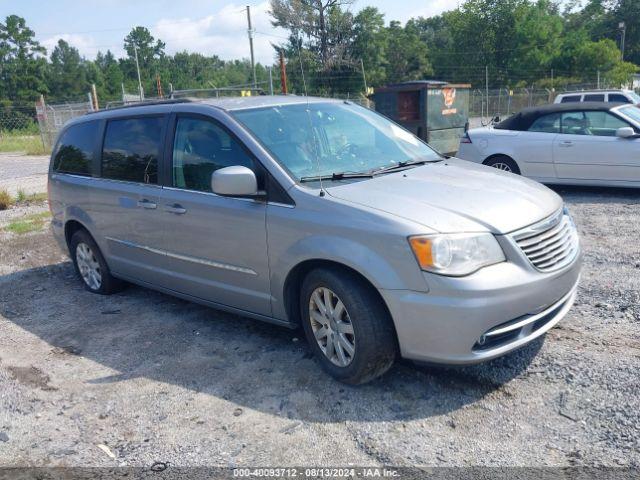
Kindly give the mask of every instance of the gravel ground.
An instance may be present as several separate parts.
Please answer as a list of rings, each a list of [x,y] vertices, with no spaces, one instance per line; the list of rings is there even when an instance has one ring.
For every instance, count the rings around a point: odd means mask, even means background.
[[[409,465],[442,466],[484,465],[503,466],[640,466],[640,374],[638,370],[640,351],[640,193],[630,190],[560,188],[581,232],[585,256],[585,267],[577,303],[563,322],[539,341],[502,359],[478,366],[453,369],[398,364],[385,377],[358,388],[340,385],[322,373],[298,333],[227,314],[134,286],[110,298],[84,292],[69,263],[47,231],[18,236],[0,232],[0,466],[149,466],[158,461],[174,466]],[[0,229],[8,220],[27,212],[14,210],[0,216]]]
[[[12,196],[16,195],[19,188],[26,193],[38,193],[45,192],[47,183],[46,174],[48,170],[49,156],[29,156],[18,153],[13,154],[9,153],[0,153],[0,190],[7,190]]]

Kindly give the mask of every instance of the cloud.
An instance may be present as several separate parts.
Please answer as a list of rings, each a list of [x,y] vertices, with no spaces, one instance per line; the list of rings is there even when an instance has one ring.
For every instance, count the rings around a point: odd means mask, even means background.
[[[247,30],[247,20],[245,7],[241,4],[228,4],[214,14],[198,19],[192,19],[188,17],[177,19],[161,19],[151,28],[152,34],[166,43],[166,49],[168,53],[173,53],[183,50],[200,53],[207,55],[216,55],[225,60],[244,58],[249,58],[250,54]],[[279,43],[284,41],[281,37],[286,37],[285,33],[275,30],[271,25],[268,10],[270,4],[266,1],[251,8],[253,30],[257,31],[254,37],[254,48],[256,61],[265,64],[271,64],[274,60],[274,51],[270,43]]]
[[[407,10],[406,14],[397,19],[405,22],[411,18],[424,17],[426,18],[438,15],[446,11],[456,9],[459,5],[463,3],[462,0],[429,0],[424,7],[414,10]]]
[[[64,40],[79,51],[80,55],[90,59],[94,59],[99,51],[105,52],[110,49],[114,55],[118,56],[125,55],[122,46],[114,45],[98,45],[94,37],[90,35],[82,34],[72,34],[58,34],[41,41],[41,45],[47,49],[47,54],[49,57],[60,39]]]

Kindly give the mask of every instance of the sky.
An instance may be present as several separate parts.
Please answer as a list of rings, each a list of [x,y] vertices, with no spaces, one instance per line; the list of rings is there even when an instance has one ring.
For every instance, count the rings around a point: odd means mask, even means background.
[[[166,51],[171,54],[184,50],[210,55],[214,54],[225,60],[249,57],[249,50],[245,6],[250,4],[254,31],[254,44],[256,61],[272,64],[274,53],[271,43],[281,43],[286,33],[272,27],[268,13],[269,1],[251,0],[153,0],[0,0],[0,22],[9,14],[16,14],[26,19],[27,25],[36,32],[36,37],[50,53],[60,37],[79,49],[80,54],[92,60],[98,51],[104,52],[109,49],[117,56],[124,56],[123,39],[134,26],[142,25],[150,29],[153,36],[166,42]],[[413,17],[435,15],[458,6],[460,0],[357,0],[350,8],[355,12],[367,6],[375,6],[385,14],[387,22],[391,20],[405,21]]]

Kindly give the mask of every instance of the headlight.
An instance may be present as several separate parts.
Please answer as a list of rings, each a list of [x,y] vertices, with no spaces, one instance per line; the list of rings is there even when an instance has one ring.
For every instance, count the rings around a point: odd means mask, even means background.
[[[444,275],[455,276],[461,276],[468,275],[484,267],[505,261],[505,256],[495,237],[489,233],[472,233],[468,234],[446,234],[415,236],[409,238],[409,243],[420,266],[423,270]]]

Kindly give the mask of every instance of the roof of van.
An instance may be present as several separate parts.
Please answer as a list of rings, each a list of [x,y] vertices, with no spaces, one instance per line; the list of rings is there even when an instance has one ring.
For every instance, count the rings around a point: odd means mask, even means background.
[[[549,114],[561,112],[586,111],[608,111],[616,107],[628,104],[618,103],[592,102],[580,102],[576,103],[568,103],[552,104],[527,108],[497,124],[494,128],[499,129],[519,131],[525,131],[540,117]]]
[[[154,100],[101,110],[92,113],[116,112],[127,111],[131,109],[152,109],[184,104],[197,104],[208,105],[227,111],[255,108],[260,108],[284,105],[314,103],[329,102],[337,102],[342,100],[318,97],[310,97],[291,95],[257,95],[259,96],[241,97],[196,98],[190,97],[162,100]]]

